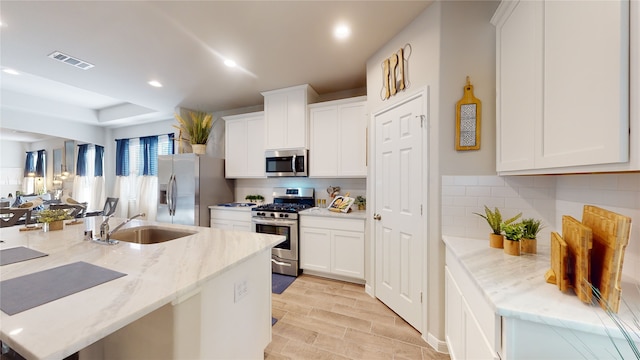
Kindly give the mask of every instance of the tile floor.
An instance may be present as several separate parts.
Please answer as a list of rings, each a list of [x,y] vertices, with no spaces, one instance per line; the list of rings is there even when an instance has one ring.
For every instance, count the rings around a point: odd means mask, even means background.
[[[436,352],[421,338],[419,333],[378,300],[365,293],[364,286],[302,274],[280,295],[272,293],[272,315],[279,320],[273,327],[272,341],[265,351],[265,360],[288,359],[402,359],[423,360],[432,359],[439,360],[450,359],[448,355]]]

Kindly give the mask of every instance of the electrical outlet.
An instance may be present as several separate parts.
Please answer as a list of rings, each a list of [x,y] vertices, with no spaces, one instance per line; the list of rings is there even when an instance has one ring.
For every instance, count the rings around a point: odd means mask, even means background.
[[[246,280],[245,280],[238,282],[234,283],[234,303],[238,302],[247,295],[248,291],[248,285]]]

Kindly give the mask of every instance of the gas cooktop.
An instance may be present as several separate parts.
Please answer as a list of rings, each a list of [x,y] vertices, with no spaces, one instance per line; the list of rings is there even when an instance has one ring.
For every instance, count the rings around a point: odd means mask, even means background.
[[[252,211],[263,211],[282,212],[295,213],[313,207],[309,204],[291,203],[273,203],[271,204],[267,204],[258,206],[253,208]]]

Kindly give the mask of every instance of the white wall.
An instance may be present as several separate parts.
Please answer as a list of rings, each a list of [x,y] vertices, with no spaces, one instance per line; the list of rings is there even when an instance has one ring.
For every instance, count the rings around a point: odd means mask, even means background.
[[[441,241],[440,198],[441,184],[441,174],[451,175],[456,174],[495,174],[495,44],[495,30],[490,24],[490,19],[498,5],[498,1],[437,1],[431,5],[410,24],[370,57],[367,63],[367,90],[369,113],[373,114],[403,100],[421,88],[429,87],[429,119],[428,158],[429,180],[424,185],[428,197],[427,262],[427,275],[428,279],[426,315],[428,319],[425,338],[444,340],[444,246]],[[455,125],[455,104],[462,96],[467,74],[475,88],[475,95],[483,103],[481,151],[455,152],[454,147]],[[385,101],[381,100],[382,81],[381,62],[406,44],[411,44],[411,53],[408,59],[407,78],[411,85],[408,89]],[[367,246],[371,245],[371,236],[368,236]],[[366,281],[371,284],[373,279],[369,276]],[[370,267],[367,274],[374,273]],[[370,182],[366,188],[373,188]]]
[[[26,145],[21,142],[2,140],[0,143],[0,152],[3,156],[0,156],[0,197],[7,197],[10,192],[14,197],[16,190],[21,190],[21,186],[25,159],[25,151],[27,151]]]

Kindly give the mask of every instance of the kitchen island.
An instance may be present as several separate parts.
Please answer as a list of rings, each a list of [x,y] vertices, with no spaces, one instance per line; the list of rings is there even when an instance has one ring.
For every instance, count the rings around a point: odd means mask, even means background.
[[[582,303],[571,289],[568,293],[561,293],[556,286],[545,282],[545,273],[550,268],[549,247],[544,240],[538,240],[538,253],[513,256],[504,254],[502,249],[489,248],[489,241],[449,236],[442,236],[446,247],[445,285],[446,291],[446,334],[447,344],[452,358],[520,359],[629,359],[636,358],[622,331],[600,306]],[[640,310],[640,285],[632,279],[622,280],[622,300],[619,312],[614,318],[622,322],[635,347],[640,347],[640,326],[637,321]]]
[[[122,277],[10,316],[0,312],[0,340],[28,359],[60,359],[78,352],[81,358],[235,358],[262,357],[271,335],[271,275],[270,255],[272,247],[283,241],[285,237],[133,220],[125,228],[143,225],[156,225],[170,228],[197,231],[196,234],[157,244],[144,245],[124,242],[114,245],[104,245],[82,239],[86,225],[98,233],[100,217],[86,219],[87,224],[67,225],[60,231],[20,231],[18,226],[0,229],[0,250],[22,246],[48,254],[47,256],[3,266],[0,270],[0,279],[5,280],[79,261],[127,274]],[[110,220],[112,228],[125,219]]]

